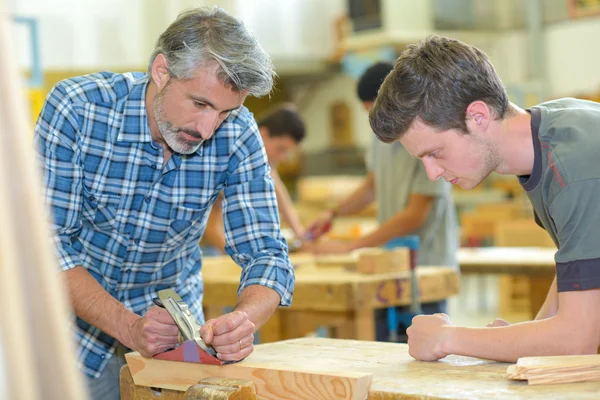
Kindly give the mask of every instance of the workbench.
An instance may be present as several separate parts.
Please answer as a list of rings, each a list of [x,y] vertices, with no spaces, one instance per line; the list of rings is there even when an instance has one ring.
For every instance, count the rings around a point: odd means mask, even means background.
[[[295,254],[290,257],[295,267],[296,283],[291,308],[280,308],[260,331],[260,338],[262,343],[306,336],[320,327],[331,327],[334,337],[350,339],[375,340],[375,326],[374,309],[410,304],[410,272],[403,271],[380,274],[362,274],[335,267],[319,269],[311,262],[313,255],[303,254]],[[224,307],[233,307],[236,303],[241,270],[228,256],[204,258],[202,271],[205,283],[204,308],[207,319],[221,315]],[[459,276],[455,269],[448,267],[424,267],[417,269],[421,302],[430,302],[442,300],[459,292]]]
[[[529,286],[530,317],[534,318],[544,302],[555,274],[555,258],[556,248],[542,247],[483,247],[479,248],[460,248],[456,256],[462,273],[497,274],[522,275],[527,277]]]
[[[600,391],[600,382],[531,386],[522,381],[507,380],[506,369],[510,364],[493,362],[469,357],[449,356],[438,362],[419,362],[409,356],[407,344],[316,338],[302,338],[287,341],[257,345],[255,350],[246,360],[232,366],[211,366],[188,363],[144,359],[137,355],[131,355],[128,361],[131,372],[125,367],[122,371],[121,388],[129,397],[123,395],[123,400],[162,399],[178,400],[183,398],[183,393],[201,379],[210,376],[227,376],[238,379],[252,379],[256,385],[257,394],[265,399],[354,399],[384,400],[407,399],[493,399],[497,400],[534,399],[598,399]],[[130,393],[149,393],[148,386],[166,389],[161,397],[132,397]],[[328,378],[339,374],[338,391],[331,390],[335,386]],[[312,373],[312,380],[306,380],[307,371]],[[135,384],[130,380],[133,373]]]

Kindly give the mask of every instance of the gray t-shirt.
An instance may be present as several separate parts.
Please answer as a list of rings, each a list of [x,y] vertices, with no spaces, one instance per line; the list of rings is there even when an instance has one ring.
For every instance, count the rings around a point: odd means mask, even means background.
[[[424,225],[416,232],[411,233],[420,236],[420,247],[417,259],[417,265],[442,266],[457,266],[456,257],[456,252],[458,248],[458,233],[456,211],[451,195],[451,185],[443,180],[429,181],[424,166],[420,160],[414,158],[400,143],[386,144],[373,137],[372,145],[367,156],[367,167],[374,172],[375,180],[375,192],[378,203],[378,218],[379,224],[385,222],[403,210],[407,205],[411,194],[435,196],[433,207]]]
[[[534,148],[534,167],[531,175],[518,177],[528,195],[536,213],[536,219],[551,236],[558,248],[555,256],[558,288],[558,292],[595,289],[600,287],[600,104],[588,101],[567,98],[544,103],[530,109],[532,133]]]

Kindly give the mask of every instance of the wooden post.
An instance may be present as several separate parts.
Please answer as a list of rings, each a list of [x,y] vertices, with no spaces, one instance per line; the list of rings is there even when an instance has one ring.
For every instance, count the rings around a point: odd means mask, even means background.
[[[2,142],[0,149],[0,219],[2,226],[0,237],[0,290],[3,302],[0,320],[2,327],[1,344],[4,353],[8,386],[7,399],[57,399],[78,400],[86,398],[81,372],[76,368],[72,338],[67,318],[67,302],[55,256],[50,244],[47,220],[43,207],[41,186],[34,162],[35,158],[31,143],[31,130],[27,123],[24,92],[12,49],[9,14],[3,11],[3,4],[0,0],[0,64],[0,135]]]

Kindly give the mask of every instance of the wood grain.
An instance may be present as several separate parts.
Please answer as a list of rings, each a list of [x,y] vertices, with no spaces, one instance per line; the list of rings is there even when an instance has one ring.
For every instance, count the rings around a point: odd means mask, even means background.
[[[372,374],[372,384],[368,396],[368,400],[390,400],[403,399],[420,400],[459,399],[530,400],[597,399],[600,391],[600,382],[589,382],[572,384],[531,386],[524,382],[509,380],[506,373],[508,364],[467,357],[449,356],[438,362],[426,362],[416,361],[408,355],[408,347],[404,344],[333,339],[303,338],[256,346],[255,352],[245,361],[260,365],[265,368],[301,368],[314,371],[343,371],[350,373]],[[187,384],[180,379],[187,376],[190,385],[196,382],[196,376],[185,365],[174,372],[171,364],[163,365],[153,374],[163,374],[166,380],[185,390]],[[280,398],[290,399],[295,397],[285,392],[279,392]],[[317,400],[321,398],[319,393],[313,392],[312,399]]]
[[[518,359],[517,364],[507,367],[507,374],[510,379],[523,380],[527,380],[530,385],[569,383],[592,381],[600,381],[600,355],[579,355],[575,356],[526,357]]]
[[[327,370],[319,367],[318,355],[315,355],[314,365],[295,366],[293,357],[286,363],[275,365],[260,360],[254,361],[252,356],[240,363],[221,366],[216,366],[159,360],[143,358],[137,353],[131,353],[126,355],[128,365],[136,385],[155,387],[184,391],[201,379],[209,377],[225,377],[250,380],[255,382],[257,395],[266,399],[304,399],[308,400],[319,399],[363,399],[367,396],[371,383],[372,375],[368,373]]]

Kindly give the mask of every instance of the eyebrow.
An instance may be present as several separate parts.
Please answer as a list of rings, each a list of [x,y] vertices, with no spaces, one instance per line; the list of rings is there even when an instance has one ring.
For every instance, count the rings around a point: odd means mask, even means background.
[[[416,158],[421,159],[425,156],[429,154],[435,150],[426,150],[422,152],[416,156]]]
[[[207,99],[203,97],[196,97],[198,96],[189,95],[190,98],[195,101],[204,103],[208,105],[212,108],[216,110],[217,110],[217,107],[211,102]],[[230,112],[234,111],[238,109],[243,105],[241,103],[240,105],[231,109],[225,110],[223,111],[226,112]]]

